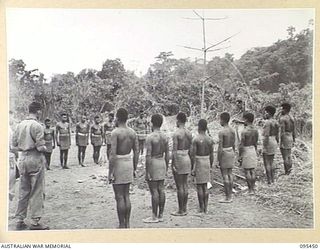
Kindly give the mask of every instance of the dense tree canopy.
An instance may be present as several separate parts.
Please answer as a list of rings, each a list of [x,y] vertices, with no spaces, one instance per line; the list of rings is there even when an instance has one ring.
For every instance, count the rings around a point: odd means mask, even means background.
[[[296,115],[303,117],[310,117],[312,108],[312,73],[313,31],[308,29],[295,33],[295,27],[288,27],[288,39],[278,41],[268,47],[261,47],[250,49],[236,61],[232,54],[226,53],[224,57],[214,57],[208,60],[206,68],[206,76],[203,75],[203,62],[193,61],[188,58],[176,59],[172,52],[161,52],[150,66],[147,74],[139,78],[132,72],[126,70],[120,59],[107,59],[99,69],[83,69],[77,74],[70,72],[55,75],[48,81],[38,69],[27,70],[25,63],[21,60],[11,59],[9,63],[10,93],[10,109],[23,116],[27,111],[27,104],[32,100],[37,100],[41,102],[44,108],[43,117],[58,118],[61,111],[67,111],[74,122],[78,120],[81,114],[86,114],[92,116],[98,113],[109,112],[121,106],[128,108],[129,112],[136,115],[141,108],[149,112],[161,112],[166,115],[172,115],[182,110],[195,117],[199,116],[200,112],[201,88],[203,81],[205,82],[205,111],[208,117],[214,117],[223,110],[232,110],[235,100],[240,98],[245,100],[248,108],[258,111],[265,105],[269,103],[277,103],[287,100],[294,104]]]

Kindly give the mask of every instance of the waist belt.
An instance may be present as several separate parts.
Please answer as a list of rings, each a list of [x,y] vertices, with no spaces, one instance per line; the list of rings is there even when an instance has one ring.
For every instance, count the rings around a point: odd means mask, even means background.
[[[202,156],[196,155],[195,158],[198,159],[209,159],[210,157],[210,155]]]
[[[226,148],[222,148],[222,150],[229,151],[229,150],[233,150],[233,147],[224,147]]]
[[[189,151],[190,150],[177,150],[177,154],[180,155],[188,155]]]
[[[83,136],[87,136],[89,134],[85,133],[79,133],[78,131],[78,135]]]
[[[102,135],[101,134],[97,135],[98,134],[92,134],[93,137],[101,137]]]

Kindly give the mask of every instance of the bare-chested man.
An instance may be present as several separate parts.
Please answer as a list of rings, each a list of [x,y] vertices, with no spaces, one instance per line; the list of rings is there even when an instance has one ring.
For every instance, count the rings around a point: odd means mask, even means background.
[[[100,116],[98,115],[97,114],[94,118],[94,123],[91,128],[90,139],[91,139],[91,143],[93,146],[93,159],[95,164],[99,164],[100,153],[101,147],[104,143],[104,138],[103,140],[104,135],[103,130],[103,126],[100,124],[101,120]]]
[[[111,151],[109,165],[109,182],[113,184],[114,193],[117,205],[117,210],[119,222],[119,228],[130,228],[130,222],[131,204],[129,196],[129,188],[135,174],[139,156],[138,147],[138,138],[136,132],[132,129],[127,127],[126,123],[128,116],[127,110],[123,108],[119,108],[116,114],[116,118],[117,128],[112,131],[111,136]],[[133,150],[133,158],[131,153]]]
[[[169,152],[168,139],[163,132],[160,131],[160,128],[163,122],[163,118],[161,114],[156,114],[151,117],[152,129],[152,133],[147,137],[146,142],[146,180],[148,183],[151,195],[152,209],[152,217],[147,218],[142,221],[148,223],[155,223],[163,221],[163,214],[165,202],[164,182],[168,168],[169,160]]]
[[[207,185],[207,183],[211,181],[211,177],[210,172],[212,168],[214,158],[213,151],[213,147],[214,143],[212,138],[206,135],[207,127],[207,122],[204,118],[198,121],[198,135],[193,139],[192,144],[192,156],[193,160],[192,171],[192,175],[195,176],[197,188],[197,192],[199,205],[199,213],[208,213],[208,201],[209,195]]]
[[[71,133],[68,115],[66,113],[62,113],[61,116],[61,122],[59,122],[56,126],[56,138],[57,144],[60,148],[60,162],[63,169],[70,169],[67,165],[68,156],[68,152],[70,148],[71,144]]]
[[[219,166],[220,168],[224,183],[225,195],[226,195],[225,199],[220,200],[219,202],[227,203],[232,202],[233,177],[232,170],[234,166],[235,158],[235,146],[236,134],[234,129],[229,126],[230,114],[226,112],[222,112],[220,116],[220,123],[223,128],[218,134],[219,138],[219,145],[217,154]]]
[[[140,114],[138,118],[135,119],[135,129],[138,135],[139,147],[139,151],[142,156],[144,152],[145,142],[147,134],[148,127],[148,123],[143,110],[140,110]]]
[[[173,139],[172,160],[172,170],[176,185],[177,189],[178,207],[179,205],[178,211],[171,213],[171,215],[178,216],[183,216],[187,215],[188,188],[188,176],[191,172],[191,154],[192,138],[192,134],[185,128],[185,124],[187,120],[186,113],[180,112],[177,116],[177,125],[178,129],[174,133],[172,139]]]
[[[265,124],[263,130],[263,156],[264,164],[266,172],[267,180],[268,184],[274,183],[274,173],[273,162],[274,156],[278,147],[279,139],[279,126],[277,121],[273,118],[276,111],[276,108],[272,106],[266,106],[265,109],[264,118],[266,119]]]
[[[255,183],[256,179],[255,173],[255,169],[257,166],[257,144],[259,135],[258,134],[258,130],[253,126],[254,116],[252,113],[246,112],[243,116],[245,127],[241,135],[241,140],[239,148],[239,157],[241,164],[245,171],[246,180],[248,185],[249,195],[254,194]]]
[[[46,166],[47,170],[50,170],[51,157],[53,150],[55,147],[55,133],[53,128],[51,128],[51,120],[48,118],[45,119],[44,138],[45,142],[46,150],[44,153],[46,160],[47,164]]]
[[[85,155],[86,153],[86,149],[88,144],[89,138],[89,133],[90,127],[87,121],[87,118],[84,114],[81,118],[81,120],[76,126],[76,133],[75,137],[76,141],[76,145],[78,146],[78,158],[79,166],[86,167],[84,164]]]
[[[291,109],[291,105],[288,103],[284,103],[280,106],[282,107],[281,114],[279,121],[280,129],[280,150],[283,158],[284,164],[285,174],[290,174],[292,169],[292,165],[291,150],[295,142],[295,123],[294,119],[289,113]]]

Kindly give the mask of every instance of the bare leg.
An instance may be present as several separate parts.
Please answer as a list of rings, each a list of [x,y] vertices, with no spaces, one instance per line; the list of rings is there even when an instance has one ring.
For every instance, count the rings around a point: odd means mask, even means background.
[[[250,173],[250,169],[245,169],[245,174],[247,185],[248,185],[249,193],[252,192],[251,177]]]
[[[270,159],[271,173],[271,183],[274,183],[274,175],[275,171],[273,165],[274,155],[270,155]]]
[[[86,146],[83,146],[82,153],[82,159],[81,157],[82,163],[81,163],[83,167],[84,165],[84,163],[86,151]]]
[[[65,166],[63,164],[64,154],[64,150],[61,150],[60,148],[60,161],[61,167]]]
[[[124,228],[126,227],[125,223],[126,207],[124,193],[124,184],[114,184],[113,187],[115,195],[117,210],[118,217],[119,223],[119,228]]]
[[[281,151],[282,157],[283,157],[285,173],[286,175],[290,174],[290,173],[292,169],[291,151],[291,150],[292,149],[280,149]]]
[[[207,213],[208,211],[208,205],[209,193],[207,188],[207,184],[202,184],[202,186],[204,197],[204,213]]]
[[[267,156],[264,152],[263,156],[263,160],[265,168],[267,179],[268,184],[271,184],[271,173],[270,158],[268,154]]]
[[[199,206],[199,211],[200,213],[204,212],[204,196],[203,191],[202,184],[197,184],[197,191]]]
[[[185,214],[187,213],[187,209],[188,195],[188,174],[184,174],[182,175],[183,187],[183,191],[184,195],[183,196],[183,213]]]
[[[64,167],[67,168],[68,152],[68,148],[67,150],[63,150],[65,151],[64,154]]]
[[[82,147],[80,146],[78,146],[78,159],[79,165],[82,165],[82,160],[81,162],[82,156],[81,157],[82,152]]]
[[[227,177],[229,181],[229,200],[232,201],[232,197],[233,183],[233,179],[232,168],[228,168],[227,171]]]
[[[130,222],[131,208],[131,204],[129,191],[130,187],[130,183],[126,184],[124,184],[124,190],[125,206],[125,228],[130,228]]]
[[[176,185],[177,191],[178,205],[179,207],[178,212],[175,212],[171,214],[173,215],[179,216],[183,215],[184,195],[183,184],[182,175],[180,175],[176,173],[174,173],[174,177]]]
[[[255,185],[256,178],[255,173],[255,169],[251,169],[249,170],[250,174],[251,185],[252,193],[254,193]]]
[[[229,202],[230,199],[231,201],[232,184],[231,182],[230,184],[230,181],[228,169],[222,169],[221,167],[221,173],[223,178],[224,184],[225,196],[227,197],[223,200],[220,200],[220,202]]]
[[[158,184],[159,200],[159,217],[158,215],[159,220],[163,220],[163,214],[165,205],[165,201],[166,197],[165,198],[164,184],[164,180],[160,180],[159,182],[158,180]]]
[[[148,183],[151,195],[152,211],[152,218],[153,220],[157,220],[158,211],[159,203],[159,199],[158,186],[157,181],[148,181]]]

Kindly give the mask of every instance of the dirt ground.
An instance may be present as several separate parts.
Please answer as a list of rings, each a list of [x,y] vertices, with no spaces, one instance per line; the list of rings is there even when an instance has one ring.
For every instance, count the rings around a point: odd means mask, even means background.
[[[88,145],[85,163],[89,166],[87,168],[79,167],[77,161],[77,148],[72,146],[69,157],[69,164],[70,170],[62,170],[59,164],[59,152],[56,148],[52,156],[51,170],[46,172],[46,196],[44,214],[42,221],[53,230],[74,229],[109,229],[117,228],[118,224],[115,201],[112,186],[106,183],[107,166],[94,165],[92,158],[92,146]],[[188,208],[188,215],[184,217],[174,217],[169,214],[177,209],[177,200],[175,191],[170,188],[166,188],[166,204],[164,217],[165,221],[157,224],[144,224],[141,219],[151,216],[151,204],[149,191],[135,180],[133,184],[134,192],[131,196],[132,207],[131,218],[131,228],[138,228],[308,228],[313,227],[312,218],[307,219],[293,213],[284,214],[280,211],[257,203],[255,197],[249,196],[242,192],[237,193],[233,203],[229,204],[218,203],[219,199],[224,198],[220,188],[214,186],[209,198],[209,214],[200,216],[197,215],[198,202],[195,188],[190,186]],[[18,182],[16,188],[16,196],[9,206],[9,221],[8,226],[9,230],[15,230],[14,214],[17,204]],[[262,188],[259,181],[256,189]]]

